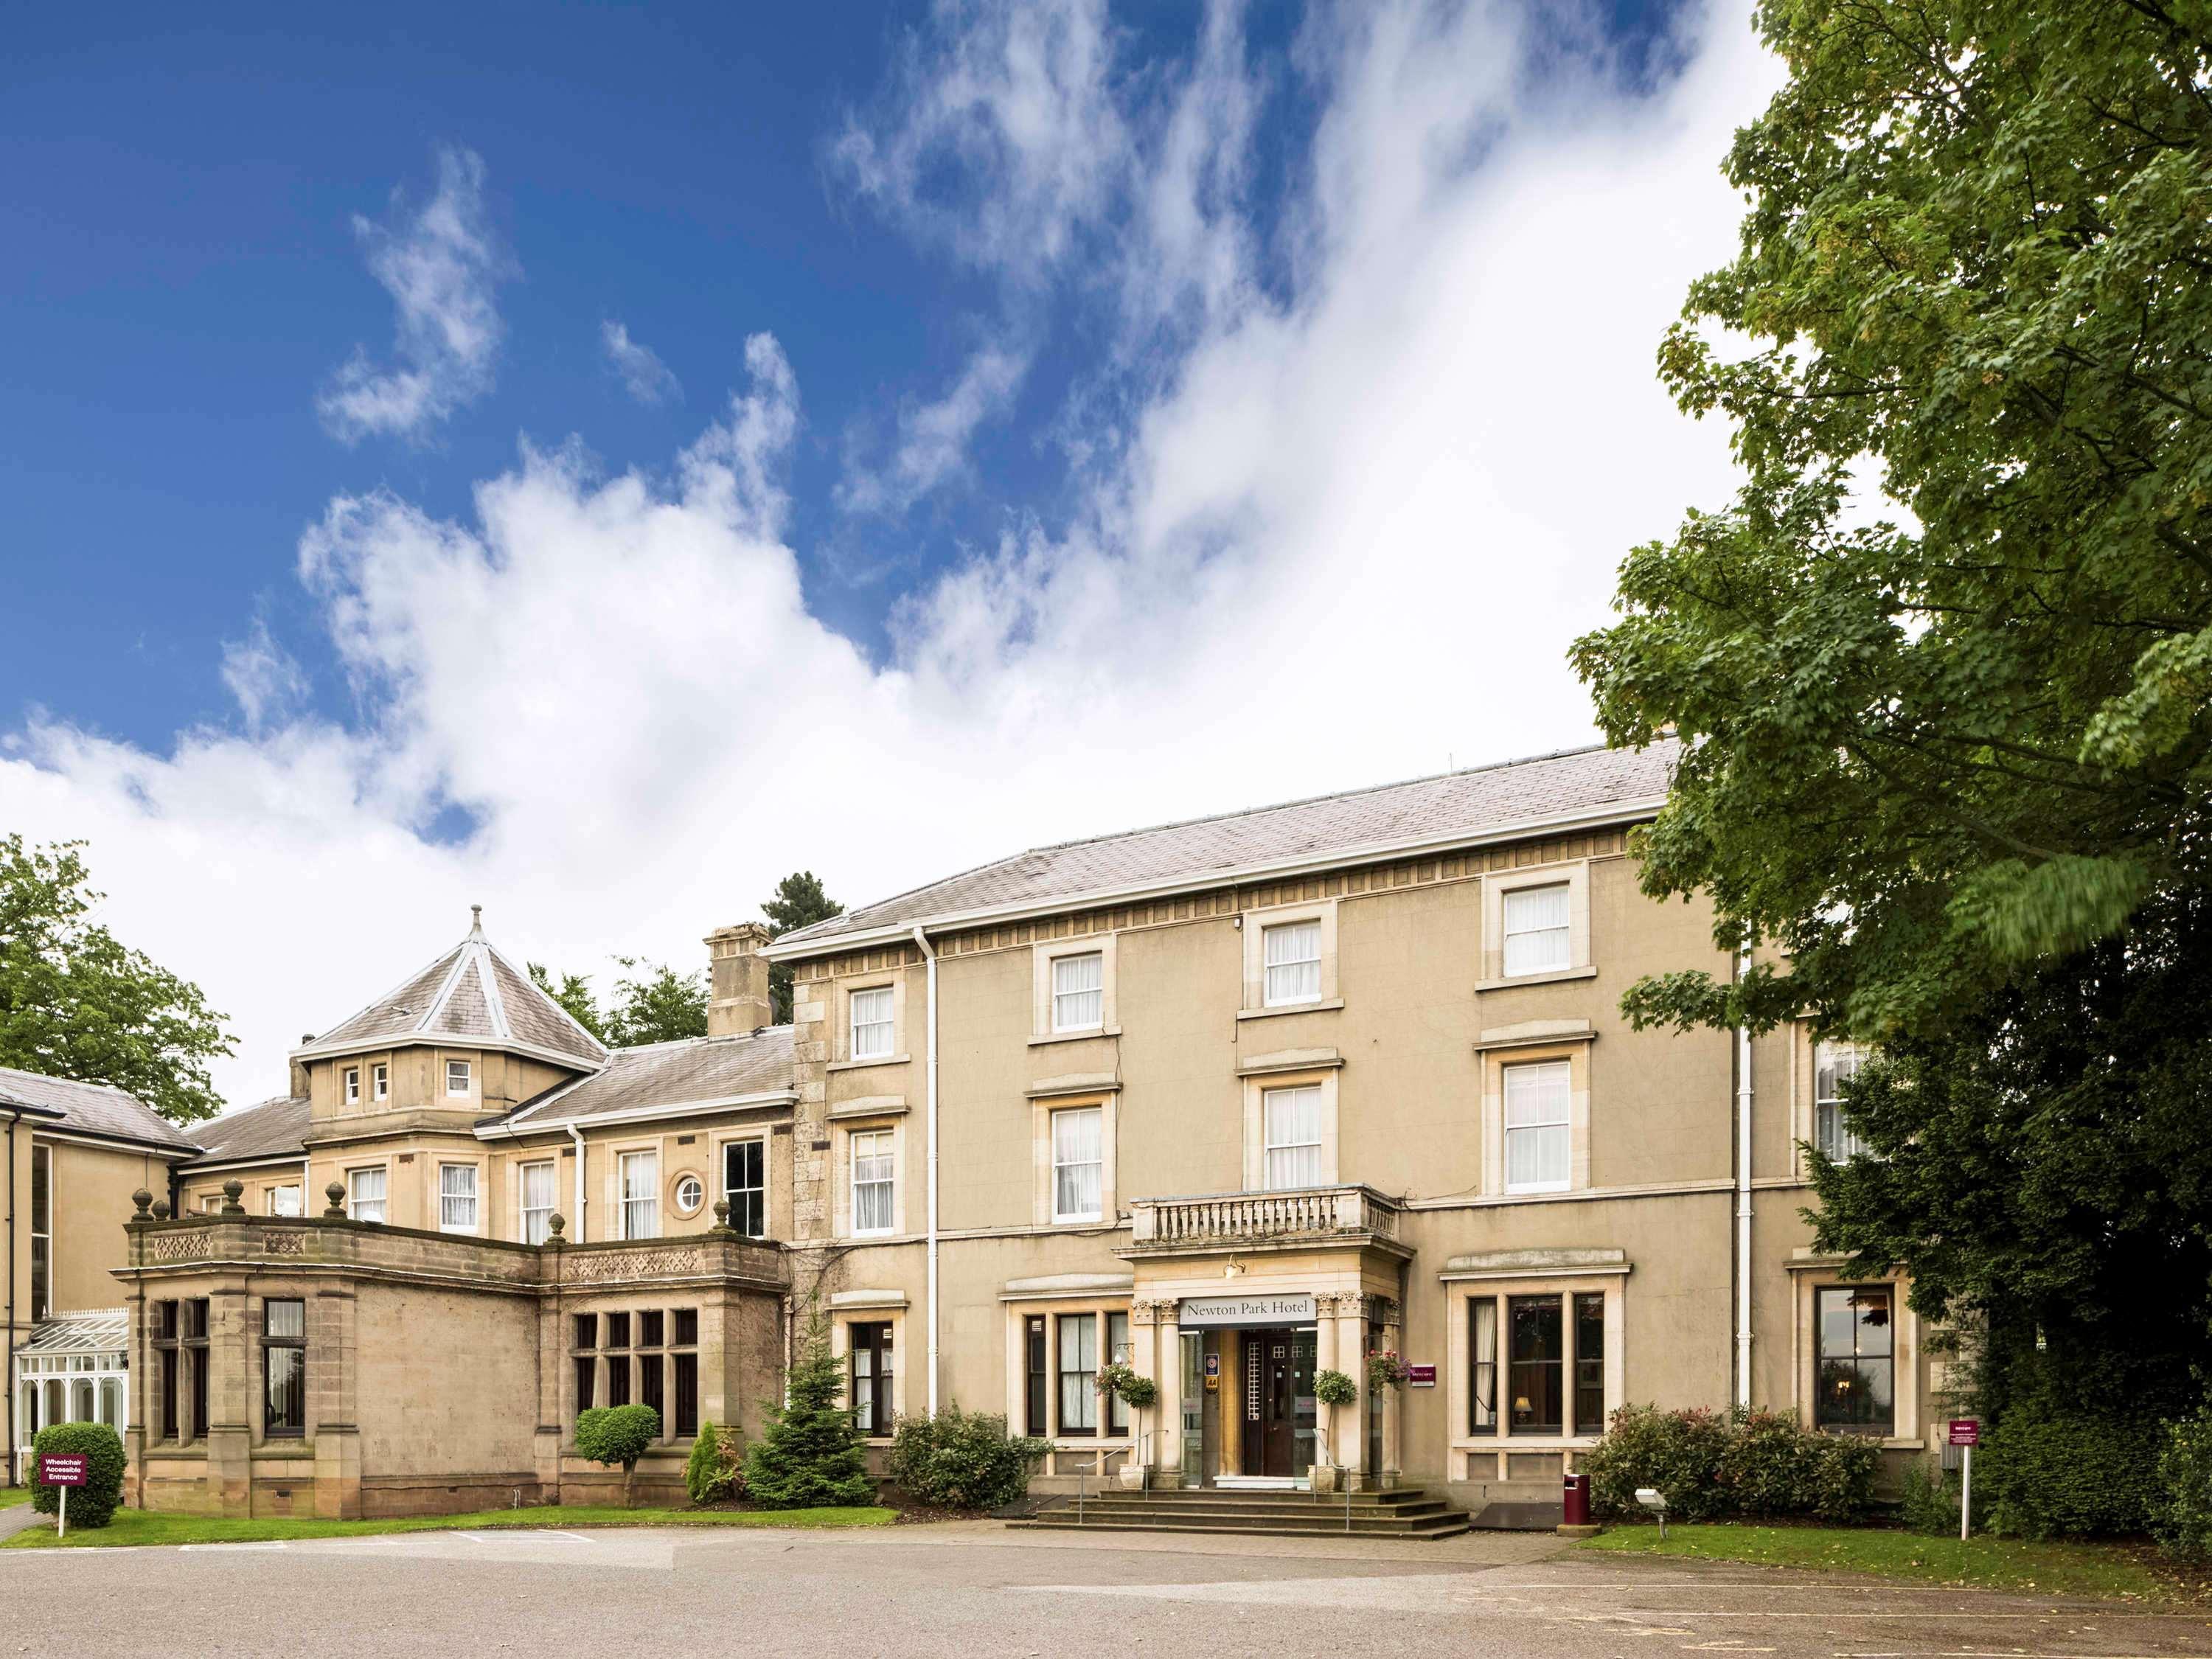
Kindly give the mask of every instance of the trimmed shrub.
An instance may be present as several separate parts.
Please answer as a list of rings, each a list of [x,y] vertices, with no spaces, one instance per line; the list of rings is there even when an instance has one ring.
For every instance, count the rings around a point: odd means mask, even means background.
[[[2102,1416],[2060,1410],[2044,1399],[2031,1397],[2011,1402],[1987,1437],[1986,1457],[1977,1455],[1977,1478],[1989,1480],[1994,1500],[1988,1517],[1991,1531],[2029,1538],[2139,1535],[2148,1532],[2166,1506],[2159,1470],[2160,1452],[2166,1445],[2165,1425],[2151,1417]]]
[[[2212,1401],[2193,1413],[2166,1424],[2157,1472],[2160,1497],[2153,1530],[2169,1553],[2199,1558],[2212,1554]]]
[[[1702,1408],[1669,1412],[1630,1406],[1616,1413],[1603,1438],[1580,1460],[1582,1471],[1590,1475],[1594,1513],[1610,1519],[1641,1516],[1634,1494],[1640,1486],[1656,1487],[1667,1498],[1669,1518],[1691,1521],[1725,1518],[1809,1516],[1839,1522],[1861,1518],[1871,1504],[1880,1449],[1864,1437],[1824,1435],[1806,1431],[1790,1413],[1737,1411],[1726,1415]]]
[[[622,1467],[624,1475],[624,1499],[628,1505],[635,1463],[659,1440],[661,1418],[654,1408],[640,1403],[588,1409],[579,1414],[574,1443],[579,1455],[604,1465]]]
[[[1316,1372],[1314,1382],[1315,1397],[1322,1406],[1340,1407],[1353,1404],[1358,1397],[1357,1382],[1345,1372],[1331,1370],[1322,1370]]]
[[[1010,1437],[1003,1415],[964,1413],[953,1405],[934,1416],[901,1416],[896,1422],[887,1470],[892,1481],[915,1501],[937,1507],[988,1510],[1012,1504],[1025,1495],[1031,1472],[1040,1464],[1048,1447],[1044,1439]]]
[[[61,1489],[39,1481],[37,1454],[82,1455],[87,1460],[87,1485],[70,1490],[70,1524],[92,1528],[106,1527],[120,1502],[126,1460],[121,1439],[113,1428],[93,1421],[54,1424],[39,1431],[33,1438],[29,1474],[35,1510],[50,1515],[58,1513]]]
[[[709,1420],[702,1424],[685,1467],[686,1491],[694,1504],[702,1505],[732,1501],[744,1496],[744,1482],[742,1464],[744,1447],[742,1433],[733,1426],[720,1429]]]

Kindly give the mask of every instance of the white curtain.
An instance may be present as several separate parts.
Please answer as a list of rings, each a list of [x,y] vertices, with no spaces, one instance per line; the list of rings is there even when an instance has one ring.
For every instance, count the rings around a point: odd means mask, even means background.
[[[550,1236],[550,1218],[555,1201],[556,1167],[551,1162],[543,1162],[523,1164],[520,1172],[521,1186],[522,1239],[528,1244],[544,1244]]]
[[[1504,895],[1504,974],[1509,976],[1571,967],[1568,885],[1559,884],[1510,890]]]
[[[1264,929],[1262,940],[1265,967],[1264,1001],[1268,1005],[1319,1000],[1321,993],[1321,925],[1317,921],[1289,924]]]
[[[477,1170],[475,1165],[444,1164],[440,1166],[440,1227],[445,1231],[474,1231],[477,1223]]]
[[[1086,1030],[1103,1025],[1103,953],[1090,953],[1054,959],[1053,1024],[1055,1031]]]
[[[648,1239],[659,1237],[659,1208],[658,1154],[651,1151],[623,1154],[621,1162],[624,1239]]]
[[[1321,1090],[1316,1085],[1266,1091],[1263,1097],[1266,1186],[1272,1189],[1290,1189],[1317,1186],[1322,1182],[1321,1134]]]
[[[1055,1219],[1095,1218],[1100,1216],[1102,1205],[1102,1110],[1095,1107],[1060,1110],[1052,1115]]]
[[[386,1171],[381,1168],[357,1170],[349,1173],[351,1218],[362,1221],[383,1223],[386,1217]]]
[[[894,1224],[893,1134],[889,1131],[873,1131],[853,1135],[851,1141],[853,1175],[853,1227],[856,1232],[889,1231]]]
[[[1571,1152],[1570,1112],[1571,1092],[1570,1061],[1507,1066],[1504,1070],[1505,1185],[1508,1192],[1564,1188],[1570,1183]]]

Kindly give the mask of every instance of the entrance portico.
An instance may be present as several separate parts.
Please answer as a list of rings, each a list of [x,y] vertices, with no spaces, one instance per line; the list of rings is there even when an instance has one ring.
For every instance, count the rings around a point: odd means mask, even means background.
[[[1134,1201],[1132,1242],[1120,1253],[1133,1264],[1133,1365],[1159,1386],[1148,1478],[1160,1486],[1307,1487],[1316,1468],[1346,1471],[1356,1489],[1395,1485],[1398,1468],[1396,1391],[1369,1389],[1365,1354],[1397,1346],[1401,1274],[1413,1252],[1395,1240],[1396,1207],[1365,1187],[1334,1188]],[[1358,1395],[1350,1406],[1325,1407],[1316,1400],[1315,1377],[1331,1370],[1351,1377]]]

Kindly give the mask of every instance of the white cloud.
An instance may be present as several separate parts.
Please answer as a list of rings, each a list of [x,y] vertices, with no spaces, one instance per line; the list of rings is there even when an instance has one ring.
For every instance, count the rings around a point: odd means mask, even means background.
[[[311,686],[301,666],[271,635],[264,617],[256,617],[246,640],[225,642],[221,672],[223,682],[238,704],[249,731],[256,733],[289,717],[306,699]]]
[[[839,507],[851,514],[899,513],[967,467],[969,444],[980,425],[1007,410],[1028,368],[1027,353],[995,344],[981,347],[971,356],[954,385],[938,400],[902,407],[891,455],[881,468],[871,468],[857,456],[848,456],[845,475],[836,489]]]
[[[651,348],[632,339],[624,323],[610,319],[602,324],[602,343],[611,366],[623,380],[632,398],[648,407],[682,398],[682,386],[674,374]]]
[[[493,289],[511,267],[490,228],[483,204],[483,162],[472,150],[446,149],[438,155],[439,186],[430,200],[410,216],[396,192],[390,222],[380,224],[356,215],[353,226],[364,247],[370,271],[392,296],[397,308],[395,365],[379,367],[359,346],[319,394],[316,404],[327,429],[349,444],[371,434],[414,436],[489,390],[503,328]]]
[[[1201,216],[1156,240],[1192,249],[1174,345],[1053,516],[1017,515],[1003,538],[902,608],[893,662],[876,665],[807,609],[785,493],[800,388],[772,338],[748,343],[748,386],[663,475],[594,473],[581,445],[527,450],[452,520],[387,493],[339,497],[302,541],[300,568],[362,711],[345,726],[290,716],[241,668],[246,732],[191,730],[159,755],[45,720],[0,741],[0,819],[36,838],[87,836],[112,927],[204,986],[246,1038],[220,1080],[244,1099],[279,1085],[283,1044],[344,1014],[465,930],[471,901],[510,951],[588,969],[617,949],[694,962],[708,927],[749,914],[780,874],[808,866],[855,902],[1030,843],[1587,740],[1589,702],[1562,659],[1572,636],[1604,621],[1619,558],[1732,486],[1723,429],[1682,420],[1651,375],[1652,353],[1691,276],[1729,254],[1741,205],[1717,173],[1731,135],[1779,76],[1731,9],[1668,89],[1635,98],[1570,58],[1540,87],[1528,80],[1517,10],[1332,14],[1307,41],[1327,105],[1300,198],[1293,291],[1271,295],[1238,274],[1258,233],[1238,205],[1237,119],[1180,85],[1141,93],[1183,122],[1182,178]],[[968,161],[1007,222],[1045,214],[1053,167],[984,146]],[[981,92],[933,93],[932,65],[1007,61],[1000,38],[912,46],[897,86],[926,109],[971,109]],[[1082,164],[1154,179],[1175,123],[1098,112],[1121,149]],[[1121,315],[1158,314],[1121,267],[1103,301]],[[425,837],[449,805],[479,826],[459,845]]]

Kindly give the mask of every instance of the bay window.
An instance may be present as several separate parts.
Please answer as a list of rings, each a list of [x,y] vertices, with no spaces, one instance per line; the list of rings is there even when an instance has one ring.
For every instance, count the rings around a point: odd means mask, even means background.
[[[1097,1433],[1097,1316],[1091,1313],[1060,1315],[1057,1320],[1059,1401],[1057,1431],[1060,1434],[1091,1436]]]
[[[263,1304],[263,1363],[264,1389],[263,1430],[264,1437],[298,1437],[306,1433],[305,1389],[305,1301],[298,1298],[268,1298]]]

